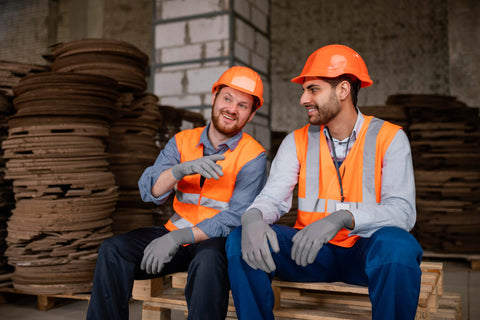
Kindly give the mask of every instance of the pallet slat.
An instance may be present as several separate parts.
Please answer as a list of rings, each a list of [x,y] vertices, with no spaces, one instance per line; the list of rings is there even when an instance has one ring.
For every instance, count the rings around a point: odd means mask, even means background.
[[[309,283],[291,282],[274,279],[271,284],[275,295],[275,303],[274,312],[276,319],[300,319],[323,320],[358,319],[371,319],[371,306],[367,288],[343,283]],[[181,310],[187,313],[187,307],[183,293],[188,273],[182,272],[164,278],[164,281],[150,280],[135,281],[133,293],[134,299],[143,301],[143,320],[158,319],[170,319],[166,310]],[[422,272],[421,289],[417,311],[416,320],[426,319],[451,320],[461,320],[461,306],[460,295],[453,293],[443,293],[443,264],[436,262],[422,262],[421,266]],[[227,319],[236,319],[232,296],[230,301]]]

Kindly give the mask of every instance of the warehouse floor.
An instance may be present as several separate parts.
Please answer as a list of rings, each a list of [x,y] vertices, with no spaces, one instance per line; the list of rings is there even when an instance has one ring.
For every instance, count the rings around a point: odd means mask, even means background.
[[[48,311],[38,311],[36,308],[36,296],[8,294],[6,297],[7,303],[0,305],[0,319],[17,320],[81,320],[85,319],[86,310],[88,305],[87,301],[81,300],[65,300],[59,301],[55,307]],[[463,320],[475,320],[480,319],[480,271],[472,271],[469,263],[463,260],[434,260],[444,262],[444,291],[460,293],[462,297],[462,310]],[[133,301],[130,305],[130,320],[141,320],[141,302],[137,301]],[[173,318],[181,319],[180,314],[176,313]]]

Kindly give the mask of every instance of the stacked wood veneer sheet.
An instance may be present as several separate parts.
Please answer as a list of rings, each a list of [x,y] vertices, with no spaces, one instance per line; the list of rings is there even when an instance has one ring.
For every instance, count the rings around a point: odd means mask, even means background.
[[[56,72],[46,72],[41,74],[25,76],[14,89],[15,94],[14,105],[16,113],[8,119],[9,130],[8,135],[2,146],[6,163],[6,179],[12,179],[16,205],[8,222],[7,250],[5,254],[10,264],[15,266],[13,281],[15,289],[36,294],[48,294],[86,292],[90,290],[99,245],[111,235],[111,216],[117,202],[118,194],[113,174],[110,170],[104,141],[109,136],[109,123],[118,112],[117,101],[118,97],[117,82],[113,79],[99,75]]]
[[[29,74],[34,74],[49,71],[49,67],[42,65],[24,63],[2,60],[0,63],[0,145],[8,136],[8,125],[7,118],[13,114],[14,110],[12,102],[14,96],[13,87],[17,85],[23,77]],[[5,174],[5,160],[3,157],[3,150],[0,149],[0,275],[12,273],[13,267],[8,264],[4,253],[7,247],[5,239],[7,235],[7,220],[11,212],[15,205],[13,190],[12,181],[4,178]],[[4,282],[0,285],[9,285],[9,282]]]
[[[113,216],[113,230],[115,234],[123,233],[138,228],[156,225],[154,217],[156,206],[152,203],[142,202],[138,187],[138,180],[145,169],[153,164],[160,150],[155,143],[155,138],[162,124],[162,117],[157,104],[159,99],[154,95],[146,93],[129,98],[124,94],[121,105],[121,117],[113,122],[108,143],[108,151],[111,155],[110,167],[115,176],[120,194],[119,202]]]
[[[359,108],[363,113],[374,115],[402,126],[409,136],[414,164],[416,190],[417,222],[413,232],[425,250],[443,253],[457,253],[476,254],[480,253],[480,123],[478,108],[470,108],[453,96],[404,94],[389,96],[386,106]]]
[[[137,183],[138,179],[145,168],[152,165],[159,151],[155,144],[154,138],[162,123],[157,104],[158,98],[153,95],[145,93],[146,87],[146,72],[148,65],[148,56],[133,45],[127,42],[110,39],[83,39],[66,43],[61,43],[51,46],[53,56],[52,69],[61,72],[86,73],[107,76],[117,81],[118,85],[117,90],[120,95],[117,101],[119,112],[112,122],[109,137],[107,141],[107,151],[109,155],[110,169],[114,174],[120,197],[112,217],[113,234],[120,234],[141,227],[154,225],[154,207],[141,201]]]

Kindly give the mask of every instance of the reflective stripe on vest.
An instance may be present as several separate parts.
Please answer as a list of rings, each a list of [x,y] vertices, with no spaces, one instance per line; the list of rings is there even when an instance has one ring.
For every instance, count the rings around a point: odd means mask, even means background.
[[[299,180],[298,215],[295,227],[299,229],[339,209],[337,204],[341,203],[340,190],[337,173],[334,166],[326,138],[323,132],[323,127],[309,125],[301,129],[295,131],[295,139],[297,150],[297,154],[300,164]],[[342,181],[346,198],[343,204],[348,204],[350,209],[360,209],[379,204],[381,200],[381,176],[382,160],[389,145],[400,127],[370,116],[364,116],[364,123],[358,134],[355,143],[341,166],[342,174]],[[330,242],[336,245],[347,247],[353,246],[359,236],[349,236],[349,230],[342,229]]]
[[[207,198],[203,196],[200,201],[200,195],[200,194],[187,193],[183,193],[177,190],[176,195],[178,201],[183,203],[192,204],[199,204],[202,206],[204,206],[221,211],[227,209],[229,204],[228,202],[225,202]]]
[[[374,117],[370,122],[366,134],[363,155],[363,177],[362,175],[363,202],[343,202],[349,204],[351,208],[361,208],[364,202],[371,204],[376,202],[375,183],[375,170],[376,148],[376,141],[378,133],[384,122],[384,121]],[[321,126],[310,126],[308,129],[308,149],[306,163],[308,170],[306,177],[306,187],[305,185],[306,194],[319,194],[319,166],[311,165],[317,163],[320,156],[319,143]],[[326,199],[298,198],[298,205],[299,209],[306,212],[323,212],[325,211],[330,213],[336,210],[336,204],[342,202],[337,200],[328,200],[326,208]]]
[[[166,224],[165,226],[169,231],[179,228],[190,227],[204,220],[212,217],[222,210],[228,209],[230,199],[234,191],[236,178],[241,169],[245,164],[259,156],[260,153],[265,151],[263,147],[248,134],[244,133],[235,149],[224,152],[225,160],[216,161],[222,168],[224,175],[217,180],[211,179],[206,179],[201,187],[200,174],[186,176],[178,183],[173,205],[175,213]],[[181,162],[185,162],[203,157],[203,144],[198,143],[204,128],[196,128],[179,132],[175,137],[177,145],[181,158]]]

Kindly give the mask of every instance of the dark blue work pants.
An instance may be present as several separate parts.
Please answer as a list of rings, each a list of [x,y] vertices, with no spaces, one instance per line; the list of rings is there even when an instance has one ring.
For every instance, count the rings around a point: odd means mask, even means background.
[[[420,246],[413,236],[400,228],[392,227],[386,227],[377,231],[369,238],[360,238],[352,248],[345,248],[333,245],[329,243],[322,247],[313,263],[305,267],[299,266],[291,259],[292,239],[298,230],[282,225],[271,226],[276,232],[281,252],[272,254],[277,269],[270,274],[260,270],[254,270],[243,261],[241,250],[241,228],[237,228],[229,235],[226,246],[230,283],[238,318],[240,320],[262,319],[267,320],[274,319],[273,311],[274,297],[271,287],[271,281],[274,276],[286,281],[299,282],[342,282],[364,286],[368,286],[369,295],[372,306],[372,320],[414,319],[416,312],[419,296],[421,280],[421,271],[419,266],[423,252]]]
[[[188,307],[188,319],[224,319],[227,313],[229,288],[227,270],[227,261],[225,253],[225,238],[212,238],[196,244],[180,247],[177,253],[169,263],[165,265],[161,273],[153,275],[147,274],[139,268],[145,247],[154,239],[169,232],[163,227],[151,227],[138,229],[124,234],[118,235],[104,241],[99,250],[94,277],[93,287],[87,315],[87,320],[128,319],[129,313],[129,305],[134,279],[149,279],[159,277],[177,272],[188,271],[187,284],[185,290],[185,295]]]

